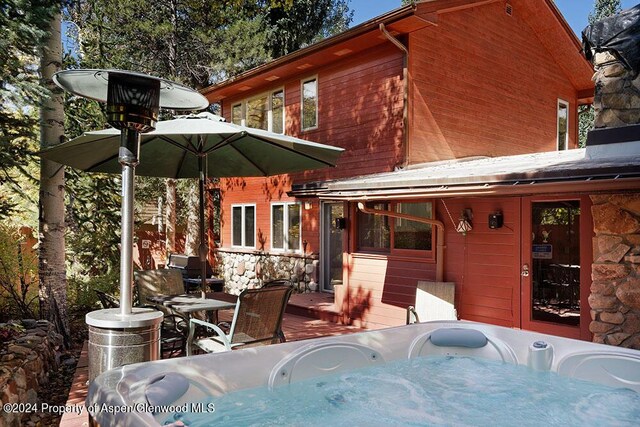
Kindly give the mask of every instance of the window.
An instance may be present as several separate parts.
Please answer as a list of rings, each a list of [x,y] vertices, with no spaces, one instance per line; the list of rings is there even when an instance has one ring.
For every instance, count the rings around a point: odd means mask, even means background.
[[[237,104],[233,106],[232,105],[231,119],[232,124],[241,125],[243,124],[242,109],[242,104]]]
[[[395,249],[424,250],[429,251],[432,249],[432,225],[400,218],[394,218],[394,224],[393,237]],[[401,203],[396,203],[396,212],[424,218],[433,218],[431,203],[421,202],[403,202]]]
[[[432,225],[401,218],[396,218],[383,215],[366,214],[358,210],[357,220],[358,249],[363,251],[386,252],[400,254],[407,251],[431,251],[434,245],[432,229]],[[433,218],[432,202],[394,202],[392,203],[372,203],[366,205],[371,209],[391,211],[414,216],[428,218]]]
[[[358,246],[360,250],[388,251],[390,248],[390,225],[388,216],[368,214],[358,210]],[[379,210],[389,210],[389,203],[375,203],[373,204],[368,204],[367,207]]]
[[[238,125],[243,125],[248,127],[266,130],[281,134],[284,133],[284,92],[281,88],[269,93],[265,93],[232,106],[231,115],[231,122]]]
[[[290,251],[300,251],[301,241],[301,207],[300,203],[292,202],[290,203],[276,203],[272,204],[271,221],[271,237],[272,241],[271,246],[273,250]]]
[[[568,150],[568,135],[569,113],[569,103],[563,100],[558,99],[557,108],[557,150]]]
[[[302,107],[301,109],[302,113],[301,121],[303,130],[313,129],[317,127],[318,123],[318,107],[317,84],[317,78],[316,77],[302,81]]]
[[[232,205],[232,246],[236,247],[255,248],[255,205]]]

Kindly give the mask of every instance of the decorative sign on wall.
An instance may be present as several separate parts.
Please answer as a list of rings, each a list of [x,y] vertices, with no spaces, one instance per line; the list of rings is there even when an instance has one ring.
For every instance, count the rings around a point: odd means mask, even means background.
[[[141,244],[142,249],[150,249],[151,245],[151,241],[149,240],[143,240],[142,239]]]
[[[550,244],[533,244],[532,247],[532,259],[552,259],[553,254],[552,245]]]

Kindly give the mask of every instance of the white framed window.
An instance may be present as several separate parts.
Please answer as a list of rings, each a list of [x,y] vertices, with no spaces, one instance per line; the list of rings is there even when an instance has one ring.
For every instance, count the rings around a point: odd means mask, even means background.
[[[558,99],[557,104],[557,151],[566,150],[569,148],[569,103],[561,99]]]
[[[232,247],[255,249],[256,223],[256,208],[255,204],[245,204],[243,205],[231,205],[231,212],[232,217],[231,224],[231,239]]]
[[[231,115],[231,121],[233,124],[240,125],[244,125],[243,108],[243,104],[239,103],[232,106]]]
[[[284,89],[280,88],[244,100],[231,106],[231,121],[232,123],[249,127],[266,130],[276,133],[284,134],[284,121],[285,117],[284,110]]]
[[[315,76],[301,81],[301,122],[302,130],[310,130],[318,128],[318,81],[317,76]]]
[[[271,208],[271,249],[275,251],[279,251],[300,252],[301,248],[301,204],[297,202],[282,202],[278,203],[272,203]]]

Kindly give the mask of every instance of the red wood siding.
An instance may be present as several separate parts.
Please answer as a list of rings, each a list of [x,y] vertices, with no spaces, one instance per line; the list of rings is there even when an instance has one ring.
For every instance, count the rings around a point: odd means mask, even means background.
[[[428,27],[410,35],[409,73],[412,84],[410,91],[410,164],[479,155],[496,156],[518,154],[535,151],[551,151],[556,149],[556,131],[557,98],[570,102],[570,146],[575,148],[577,123],[576,112],[576,91],[564,73],[517,10],[509,17],[505,12],[503,3],[498,2],[438,16],[438,27]]]
[[[256,203],[258,236],[257,249],[270,249],[270,203],[282,200],[293,200],[286,196],[292,182],[301,182],[332,178],[340,178],[389,171],[401,161],[402,119],[402,55],[394,46],[384,46],[373,50],[369,50],[343,61],[309,73],[301,74],[294,79],[244,93],[238,97],[225,100],[223,104],[223,115],[230,121],[231,106],[242,100],[273,89],[285,87],[285,126],[287,134],[318,142],[346,148],[336,167],[301,173],[267,178],[222,179],[220,184],[222,200],[222,228],[221,243],[223,247],[231,247],[230,204]],[[300,131],[300,80],[314,75],[318,76],[318,92],[319,106],[318,129],[304,132]],[[318,252],[319,206],[316,200],[313,209],[304,212],[303,238],[309,242],[308,252]]]
[[[439,203],[441,215],[446,227],[445,280],[456,282],[456,305],[460,318],[511,327],[519,327],[520,320],[520,277],[519,273],[520,259],[520,198],[472,198],[468,199],[444,200],[455,222],[463,209],[472,208],[473,216],[473,230],[464,236],[456,232],[449,218],[442,215],[442,202]],[[501,229],[488,229],[488,214],[501,210],[504,217],[504,224]]]
[[[445,281],[456,282],[456,305],[460,318],[518,328],[520,316],[520,278],[519,274],[520,258],[520,198],[471,198],[444,201],[456,222],[462,209],[473,209],[473,230],[464,236],[456,232],[444,208],[442,201],[436,203],[436,217],[445,223]],[[408,305],[414,305],[417,281],[435,280],[435,264],[419,257],[399,257],[359,253],[351,253],[348,260],[347,279],[350,307],[356,307],[356,313],[350,313],[350,317],[358,324],[399,325],[405,323],[405,310]],[[503,212],[505,223],[502,228],[493,230],[488,228],[488,215],[497,211]]]

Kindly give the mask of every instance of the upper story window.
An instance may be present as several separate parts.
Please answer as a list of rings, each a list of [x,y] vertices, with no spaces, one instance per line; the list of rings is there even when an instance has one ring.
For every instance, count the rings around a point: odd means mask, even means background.
[[[255,221],[255,205],[232,205],[232,222],[231,226],[232,242],[232,247],[237,247],[255,249],[255,232],[256,228]]]
[[[396,218],[383,215],[368,214],[358,211],[357,220],[358,249],[362,251],[368,251],[410,255],[420,253],[431,253],[434,246],[434,236],[432,230],[433,225],[402,218]],[[433,204],[429,202],[397,202],[385,203],[372,203],[367,205],[370,209],[392,211],[417,217],[433,219]]]
[[[232,106],[231,111],[231,122],[239,125],[271,131],[275,133],[284,133],[284,89],[277,90],[262,94],[254,98],[250,98]]]
[[[569,147],[568,139],[569,111],[569,102],[559,99],[558,98],[557,107],[557,150],[567,150]]]
[[[302,97],[301,116],[302,130],[308,130],[317,128],[318,124],[318,92],[317,77],[313,77],[302,81]]]
[[[283,203],[274,203],[271,207],[271,246],[273,250],[299,252],[301,245],[301,207],[300,203],[294,202],[287,202]]]

